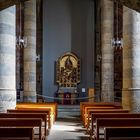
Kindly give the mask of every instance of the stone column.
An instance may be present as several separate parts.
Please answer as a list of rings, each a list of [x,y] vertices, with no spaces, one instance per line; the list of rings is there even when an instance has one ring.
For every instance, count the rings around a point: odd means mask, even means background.
[[[111,40],[113,37],[113,21],[114,17],[113,10],[113,2],[109,0],[102,0],[101,15],[101,35],[102,53],[102,82],[101,80],[102,85],[102,89],[101,98],[103,102],[109,102],[114,101],[114,67],[113,63],[114,61],[114,53],[113,48],[111,44]]]
[[[122,98],[122,102],[123,108],[128,109],[132,108],[131,107],[131,91],[128,89],[132,87],[132,72],[131,74],[132,70],[131,71],[132,63],[132,45],[131,47],[132,43],[132,38],[131,40],[132,36],[131,37],[132,29],[132,10],[126,7],[123,7],[123,85]]]
[[[126,7],[124,7],[124,22],[123,26],[124,30],[123,37],[124,43],[123,58],[124,56],[123,63],[123,88],[124,90],[122,98],[123,107],[131,109],[131,111],[136,112],[140,112],[140,72],[140,34],[139,36],[140,28],[140,13],[137,12]],[[125,90],[126,88],[126,92]]]
[[[23,98],[24,102],[36,102],[36,0],[32,0],[25,2],[24,22],[24,36],[27,37],[27,46],[24,50],[24,93]]]
[[[137,11],[132,10],[132,22],[133,20],[132,29],[132,33],[131,31],[132,37],[132,46],[131,44],[132,48],[132,86],[133,90],[132,97],[132,111],[135,112],[140,112],[140,13],[136,12]]]
[[[15,73],[16,73],[15,68],[15,33],[16,35],[15,30],[15,6],[13,6],[1,11],[0,12],[0,112],[6,112],[7,109],[11,109],[15,108],[16,104],[16,96]]]

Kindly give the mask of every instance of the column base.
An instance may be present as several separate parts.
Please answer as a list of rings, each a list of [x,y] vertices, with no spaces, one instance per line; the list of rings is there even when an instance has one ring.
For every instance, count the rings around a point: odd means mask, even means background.
[[[23,101],[24,102],[35,102],[36,104],[37,100],[36,92],[25,92],[24,90]]]
[[[15,109],[16,105],[16,90],[11,90],[7,89],[9,90],[6,89],[2,90],[4,89],[0,89],[0,112],[7,112],[7,109]]]

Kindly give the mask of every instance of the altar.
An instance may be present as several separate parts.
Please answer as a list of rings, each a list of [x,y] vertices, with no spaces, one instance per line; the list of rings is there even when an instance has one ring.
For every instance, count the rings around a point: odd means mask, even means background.
[[[69,52],[67,53],[66,53],[60,57],[58,59],[56,63],[56,81],[58,84],[58,89],[56,93],[57,101],[57,103],[62,104],[77,104],[77,100],[76,98],[78,97],[79,93],[77,89],[77,86],[80,82],[80,59],[74,54]]]
[[[61,98],[56,101],[58,104],[66,105],[70,105],[71,103],[71,105],[79,103],[78,102],[78,100],[76,99],[78,95],[77,93],[57,93],[56,97]]]

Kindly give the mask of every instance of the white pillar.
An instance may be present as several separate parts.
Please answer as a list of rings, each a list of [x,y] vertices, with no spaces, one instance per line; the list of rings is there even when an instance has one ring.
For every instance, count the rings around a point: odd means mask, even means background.
[[[16,89],[15,80],[16,82],[15,75],[16,72],[15,67],[15,55],[16,57],[15,50],[15,30],[16,32],[15,27],[15,6],[11,6],[13,7],[10,7],[1,11],[0,12],[0,112],[5,112],[8,110],[6,109],[11,109],[15,108],[16,104]]]

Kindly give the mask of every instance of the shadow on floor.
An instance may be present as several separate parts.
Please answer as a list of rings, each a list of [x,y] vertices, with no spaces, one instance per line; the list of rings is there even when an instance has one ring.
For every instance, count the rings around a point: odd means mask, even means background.
[[[90,138],[85,136],[80,136],[82,137],[78,137],[78,140],[90,140]],[[73,140],[71,139],[62,139],[65,140]]]
[[[83,126],[80,120],[80,117],[76,118],[58,118],[54,124],[52,128],[49,137],[48,135],[48,140],[90,140],[90,139],[89,135],[86,135],[86,130],[87,129],[83,128]]]
[[[76,129],[73,131],[66,131],[69,132],[78,133],[76,132],[80,133],[85,133],[86,135],[86,130],[82,129]]]

